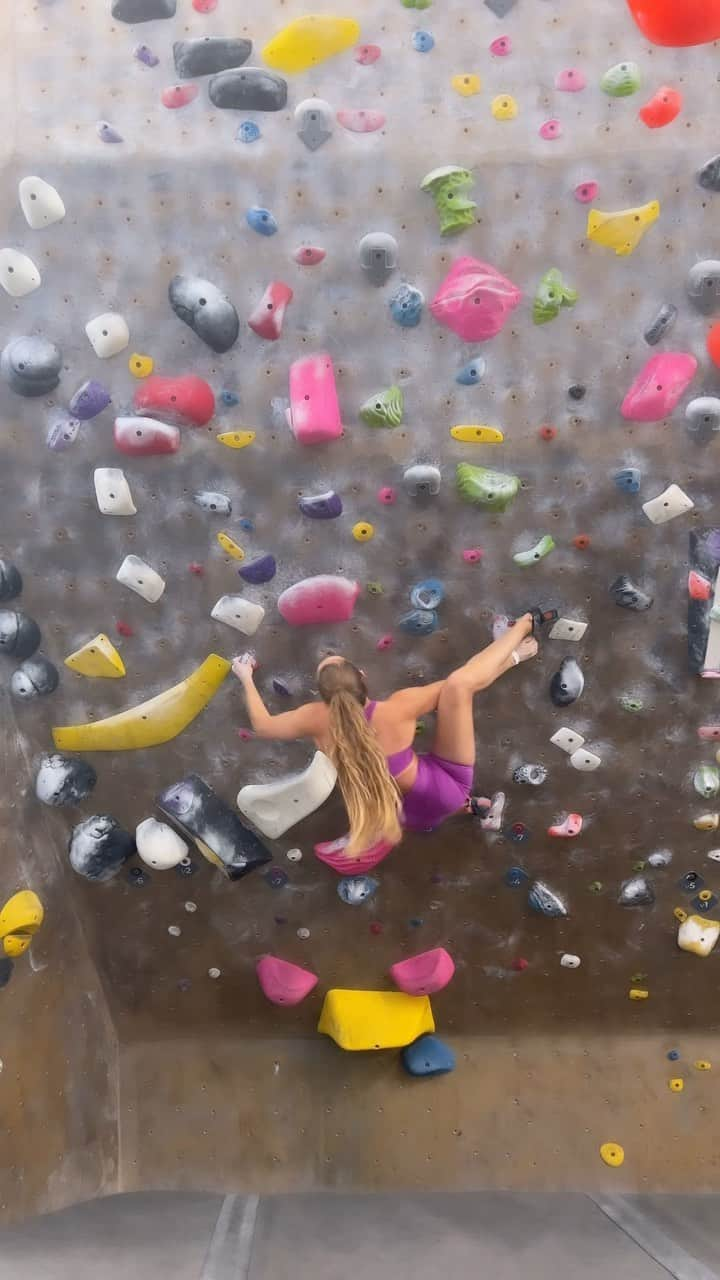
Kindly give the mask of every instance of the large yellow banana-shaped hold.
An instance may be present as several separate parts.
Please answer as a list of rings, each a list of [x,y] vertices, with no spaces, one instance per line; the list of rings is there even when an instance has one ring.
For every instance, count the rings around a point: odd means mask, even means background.
[[[44,918],[44,910],[41,902],[33,891],[23,890],[12,896],[5,904],[0,913],[0,939],[2,939],[4,954],[9,957],[15,958],[23,954],[31,944],[32,937],[40,927]]]
[[[108,718],[87,724],[53,728],[53,738],[57,750],[82,751],[129,750],[159,745],[175,738],[192,722],[210,701],[225,679],[230,670],[230,663],[216,654],[212,654],[184,680],[147,701]]]

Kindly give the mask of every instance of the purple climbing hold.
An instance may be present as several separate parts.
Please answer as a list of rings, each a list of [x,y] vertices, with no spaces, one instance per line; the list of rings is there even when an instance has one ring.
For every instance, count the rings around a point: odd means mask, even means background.
[[[57,410],[50,418],[46,440],[48,448],[54,451],[62,451],[70,447],[76,441],[81,425],[80,420],[72,417],[64,410]]]
[[[136,46],[133,52],[136,59],[149,67],[154,67],[158,65],[160,60],[157,55],[153,52],[147,44],[141,43]]]
[[[276,677],[272,681],[272,685],[274,692],[283,697],[292,697],[292,691],[286,681],[280,678]]]
[[[277,567],[275,557],[270,554],[266,554],[253,560],[239,568],[238,573],[246,582],[257,585],[270,581],[276,575]]]
[[[299,499],[299,506],[302,514],[312,519],[333,519],[339,517],[343,511],[342,499],[335,491],[331,490],[315,496],[304,496]]]
[[[83,421],[90,420],[96,417],[111,404],[111,396],[103,384],[95,380],[87,380],[74,394],[69,405],[70,413],[75,417]]]
[[[124,140],[123,136],[111,125],[106,121],[99,121],[96,127],[99,138],[105,143],[112,144],[122,143]]]

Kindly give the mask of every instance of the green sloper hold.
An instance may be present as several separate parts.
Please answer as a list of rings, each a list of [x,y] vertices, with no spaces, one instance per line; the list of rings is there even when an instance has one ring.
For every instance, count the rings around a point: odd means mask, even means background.
[[[609,68],[601,78],[600,87],[608,95],[614,97],[630,96],[640,88],[641,78],[639,67],[635,62],[625,61]]]
[[[573,307],[578,299],[578,293],[565,284],[559,270],[555,268],[551,268],[543,275],[537,289],[533,305],[533,320],[536,325],[546,323],[557,317],[562,307]]]
[[[404,398],[402,390],[394,384],[386,390],[368,398],[362,406],[359,412],[359,417],[368,425],[376,427],[397,427],[402,421],[404,406]]]
[[[440,221],[440,231],[442,235],[454,234],[475,223],[474,212],[477,206],[463,194],[472,184],[474,180],[470,170],[457,166],[444,166],[429,172],[421,182],[421,190],[429,192],[433,196]]]
[[[516,496],[520,486],[519,478],[513,475],[496,471],[492,469],[467,463],[461,463],[457,465],[456,478],[459,493],[467,501],[498,511],[504,511]]]
[[[535,546],[525,551],[520,552],[513,554],[513,560],[516,564],[526,567],[533,565],[546,556],[556,547],[553,538],[549,535],[544,535]]]
[[[402,0],[403,6],[410,9],[424,10],[430,7],[431,0]]]

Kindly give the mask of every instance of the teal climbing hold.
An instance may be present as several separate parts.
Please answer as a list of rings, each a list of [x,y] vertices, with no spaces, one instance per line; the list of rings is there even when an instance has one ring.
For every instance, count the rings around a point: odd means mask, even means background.
[[[440,221],[440,231],[442,235],[450,235],[458,233],[475,222],[474,212],[477,206],[465,194],[473,182],[473,176],[469,170],[458,166],[451,165],[437,168],[429,172],[421,182],[421,190],[429,192],[433,196]]]
[[[544,324],[557,317],[562,307],[573,307],[578,299],[578,293],[566,285],[559,270],[551,267],[542,277],[537,289],[533,305],[533,320],[535,324]]]
[[[360,419],[368,425],[376,427],[397,427],[402,422],[404,406],[404,398],[402,390],[394,384],[386,390],[369,397],[362,406],[359,412]]]
[[[504,511],[518,493],[520,486],[520,481],[518,477],[508,473],[504,473],[488,468],[460,462],[457,467],[456,475],[457,485],[461,497],[470,502],[487,507],[492,510]]]
[[[454,1070],[456,1063],[454,1052],[435,1035],[427,1033],[402,1050],[402,1064],[410,1075],[417,1077],[428,1077],[448,1073]]]

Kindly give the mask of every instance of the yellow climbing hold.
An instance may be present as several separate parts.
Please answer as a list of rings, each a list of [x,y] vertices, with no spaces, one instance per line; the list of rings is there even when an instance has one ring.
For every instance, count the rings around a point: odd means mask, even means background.
[[[41,902],[33,891],[23,890],[12,896],[5,904],[0,913],[0,938],[3,942],[4,955],[15,958],[23,954],[29,947],[33,936],[41,926],[44,918],[44,910]]]
[[[669,1089],[674,1092],[682,1092],[684,1088],[684,1080],[681,1078],[671,1078],[668,1082]]]
[[[472,96],[478,94],[482,89],[480,78],[475,74],[460,74],[454,76],[451,80],[451,86],[460,96]]]
[[[126,670],[121,657],[107,635],[100,633],[65,659],[65,665],[79,674],[91,678],[118,678],[126,676]]]
[[[310,15],[293,20],[266,44],[262,51],[263,60],[273,69],[285,73],[302,72],[342,52],[357,42],[360,34],[360,25],[353,19],[328,15]]]
[[[587,235],[589,239],[603,246],[613,249],[618,256],[627,256],[636,248],[645,232],[658,218],[660,211],[660,201],[652,201],[642,206],[606,213],[593,209],[588,212]]]
[[[365,522],[358,522],[353,526],[352,531],[353,538],[359,542],[365,542],[370,540],[374,536],[375,530],[372,524]]]
[[[712,1065],[710,1061],[706,1060],[696,1060],[693,1064],[696,1070],[703,1071],[708,1071],[712,1069]]]
[[[499,121],[505,121],[515,119],[518,113],[518,106],[516,101],[512,96],[505,94],[495,96],[491,103],[491,111],[494,118]]]
[[[352,1051],[386,1049],[402,1047],[412,1042],[424,1033],[434,1031],[435,1026],[429,998],[412,996],[399,992],[332,989],[326,993],[318,1025],[318,1031],[331,1037],[341,1048]]]
[[[673,911],[673,915],[680,923],[684,923],[688,918],[688,914],[683,908],[677,907]]]
[[[138,379],[143,379],[148,377],[153,372],[154,364],[152,357],[138,353],[133,353],[130,358],[128,364],[129,370],[132,375]]]
[[[708,956],[714,948],[720,936],[720,922],[707,919],[703,916],[691,915],[682,920],[678,929],[677,942],[680,949],[691,953],[703,958]]]
[[[453,438],[459,441],[471,443],[486,444],[503,443],[505,434],[499,429],[485,425],[457,425],[451,428],[450,433]]]
[[[53,739],[57,750],[82,751],[129,750],[159,745],[175,738],[193,721],[210,701],[225,679],[230,670],[230,663],[216,654],[212,654],[184,680],[147,701],[108,718],[82,725],[67,726],[53,729]]]
[[[611,1142],[601,1144],[600,1151],[600,1155],[603,1161],[608,1165],[612,1167],[618,1167],[622,1165],[624,1161],[625,1155],[623,1148],[618,1144]]]
[[[249,430],[226,432],[217,435],[216,438],[218,442],[231,449],[242,449],[253,443],[256,438],[256,432]]]
[[[629,999],[636,1001],[645,1000],[649,998],[649,993],[646,989],[638,988],[631,988],[629,991]]]
[[[714,894],[709,890],[705,889],[699,892],[698,897],[699,901],[709,903],[712,901]]]
[[[245,559],[245,554],[243,550],[233,539],[230,535],[225,532],[221,532],[217,534],[217,541],[226,553],[235,559],[241,561]]]

